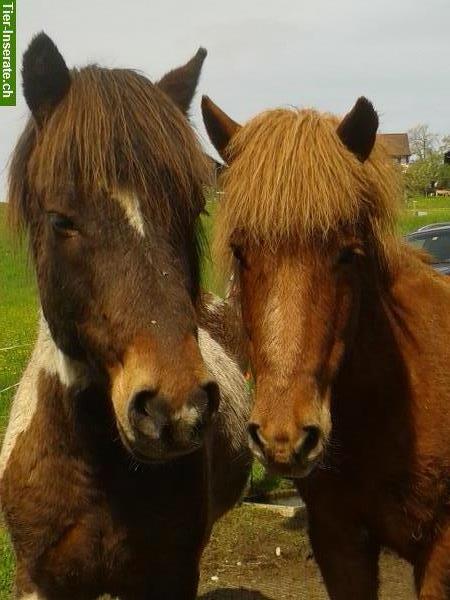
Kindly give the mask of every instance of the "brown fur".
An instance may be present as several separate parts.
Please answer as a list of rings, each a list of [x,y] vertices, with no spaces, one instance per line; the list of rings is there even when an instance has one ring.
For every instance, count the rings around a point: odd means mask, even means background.
[[[361,233],[362,228],[370,228],[373,243],[382,250],[391,240],[397,212],[396,192],[399,183],[392,169],[384,159],[385,152],[378,144],[369,161],[362,164],[349,152],[343,151],[343,145],[336,134],[337,118],[330,115],[322,115],[312,110],[278,109],[259,114],[236,133],[226,150],[234,158],[220,180],[226,193],[226,199],[217,215],[215,246],[216,252],[221,261],[230,257],[229,240],[233,232],[242,228],[257,241],[274,249],[283,241],[312,239],[318,236],[324,240],[344,228],[349,234]],[[249,169],[250,161],[254,168]]]
[[[221,256],[235,254],[234,266],[240,280],[243,317],[250,337],[249,350],[255,377],[255,402],[251,421],[256,455],[282,474],[307,477],[295,481],[307,505],[312,546],[332,600],[367,600],[377,598],[379,547],[389,546],[414,565],[419,599],[448,600],[450,596],[450,451],[449,387],[450,287],[447,280],[433,271],[422,255],[408,248],[394,233],[398,185],[392,167],[377,146],[365,163],[344,147],[337,130],[338,119],[312,111],[280,110],[261,114],[237,131],[226,150],[231,165],[223,178],[224,196],[218,211],[217,247]],[[314,427],[318,437],[303,451],[308,438],[306,428]],[[210,127],[221,126],[210,114]]]
[[[179,462],[153,467],[135,463],[121,445],[110,438],[114,425],[107,401],[100,390],[90,389],[74,398],[66,393],[56,378],[41,374],[39,381],[39,406],[30,428],[18,439],[2,481],[2,504],[17,558],[17,591],[22,595],[38,590],[47,600],[96,598],[106,591],[122,599],[167,598],[194,598],[199,555],[206,542],[210,526],[207,522],[208,508],[207,470],[204,453],[189,456]],[[168,577],[168,570],[176,568],[177,577]]]
[[[17,558],[17,597],[33,593],[46,600],[93,600],[105,592],[125,600],[194,600],[196,593],[200,557],[214,522],[239,499],[251,465],[244,426],[250,411],[244,380],[232,356],[199,327],[196,310],[199,300],[199,216],[205,204],[201,186],[208,180],[205,159],[194,134],[172,98],[136,72],[89,67],[69,73],[54,44],[43,33],[35,38],[24,58],[25,95],[33,115],[16,147],[10,173],[10,211],[14,224],[25,226],[30,238],[42,310],[39,338],[15,399],[0,462],[2,506]],[[182,92],[182,106],[185,110],[193,94],[192,80],[198,78],[200,58],[188,67],[170,73],[171,93]],[[58,103],[45,95],[55,87]],[[49,73],[50,81],[34,85]],[[48,64],[58,67],[53,78]],[[175,84],[177,76],[188,80]]]
[[[175,107],[158,88],[142,75],[126,69],[106,69],[95,66],[70,71],[72,82],[68,94],[58,105],[45,127],[40,131],[33,122],[27,126],[14,153],[9,178],[9,202],[11,221],[15,226],[27,221],[30,208],[26,203],[27,194],[34,193],[51,198],[72,186],[79,185],[82,176],[83,191],[94,202],[124,187],[138,194],[149,203],[155,218],[177,218],[180,223],[203,207],[201,188],[208,181],[210,168],[188,124]],[[28,175],[26,179],[22,176],[26,168]],[[181,194],[184,202],[177,202]]]

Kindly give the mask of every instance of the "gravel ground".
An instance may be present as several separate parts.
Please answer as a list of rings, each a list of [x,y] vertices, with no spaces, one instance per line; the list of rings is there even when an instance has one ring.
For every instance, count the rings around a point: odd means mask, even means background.
[[[216,526],[210,543],[204,554],[202,564],[199,600],[327,600],[327,595],[317,565],[313,559],[303,519],[289,518],[258,508],[243,506],[229,513]],[[380,600],[415,600],[411,567],[387,551],[381,557],[381,579]]]

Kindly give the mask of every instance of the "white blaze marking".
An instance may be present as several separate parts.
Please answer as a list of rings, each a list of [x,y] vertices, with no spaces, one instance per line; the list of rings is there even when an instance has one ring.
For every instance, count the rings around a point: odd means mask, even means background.
[[[120,192],[114,196],[124,211],[131,226],[144,238],[144,223],[138,198],[133,194],[126,192]]]
[[[304,339],[305,323],[305,317],[302,303],[300,300],[304,284],[301,277],[282,265],[276,274],[272,291],[269,295],[265,309],[263,326],[264,334],[263,347],[267,360],[280,381],[285,385],[289,384],[289,379],[301,357],[301,347],[297,341]]]

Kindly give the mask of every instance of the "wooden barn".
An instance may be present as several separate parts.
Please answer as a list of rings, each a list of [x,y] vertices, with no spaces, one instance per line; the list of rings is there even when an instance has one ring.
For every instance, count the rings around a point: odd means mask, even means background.
[[[400,165],[408,165],[411,154],[408,137],[407,133],[384,133],[378,134],[378,138],[382,141],[390,157]]]

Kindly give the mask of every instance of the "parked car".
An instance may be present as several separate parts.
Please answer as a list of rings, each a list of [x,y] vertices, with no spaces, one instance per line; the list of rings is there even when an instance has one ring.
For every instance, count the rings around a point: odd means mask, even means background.
[[[432,266],[438,271],[446,275],[450,275],[450,223],[441,223],[429,224],[406,236],[407,241],[416,247],[426,251],[432,256]]]

